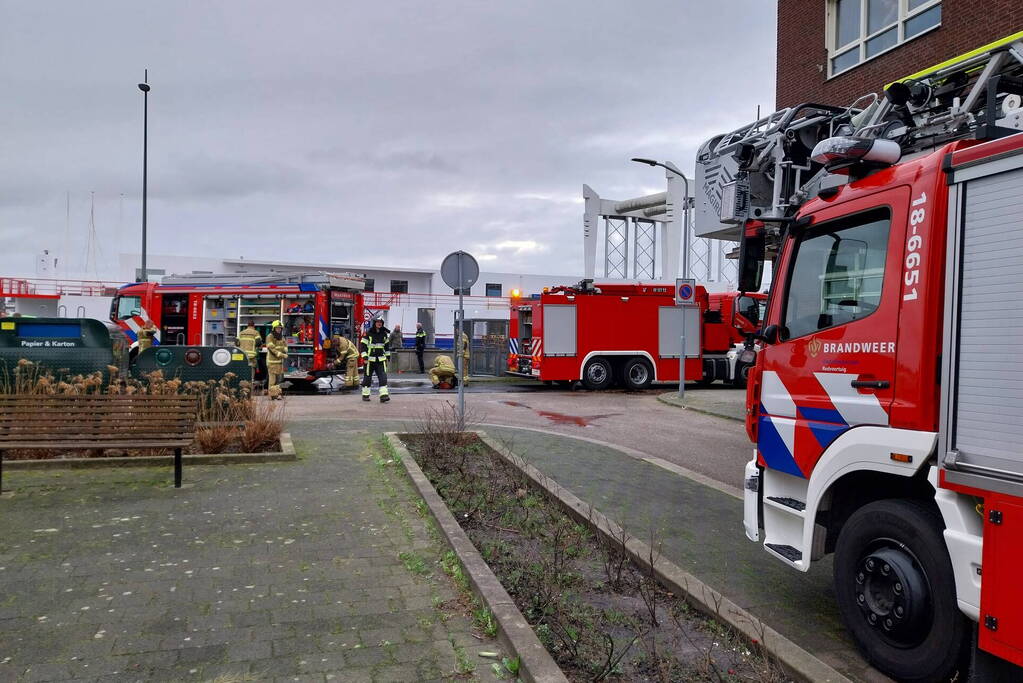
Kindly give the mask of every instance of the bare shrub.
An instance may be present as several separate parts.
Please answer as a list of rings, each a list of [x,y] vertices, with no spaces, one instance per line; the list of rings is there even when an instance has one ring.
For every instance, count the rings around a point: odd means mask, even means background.
[[[252,414],[246,421],[240,435],[240,443],[242,451],[247,453],[260,452],[275,445],[279,441],[284,425],[284,414],[282,405],[268,401],[253,402],[251,406]]]
[[[236,427],[221,425],[213,425],[197,428],[195,432],[195,442],[202,454],[216,454],[223,453],[236,437],[238,431]]]

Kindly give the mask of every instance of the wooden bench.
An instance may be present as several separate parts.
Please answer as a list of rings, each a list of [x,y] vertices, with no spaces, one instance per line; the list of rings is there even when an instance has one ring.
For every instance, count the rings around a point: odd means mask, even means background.
[[[174,486],[180,489],[182,474],[182,449],[193,442],[197,408],[197,397],[181,395],[0,395],[0,491],[2,491],[2,463],[4,450],[19,449],[53,450],[120,449],[174,449]]]

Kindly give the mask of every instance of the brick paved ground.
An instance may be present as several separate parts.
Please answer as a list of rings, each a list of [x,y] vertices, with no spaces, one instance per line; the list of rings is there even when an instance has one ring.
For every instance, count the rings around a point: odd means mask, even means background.
[[[271,465],[185,468],[186,489],[169,488],[170,470],[151,469],[7,473],[0,511],[0,680],[285,680],[402,681],[439,679],[474,666],[478,676],[489,677],[489,661],[478,657],[480,649],[497,650],[496,643],[476,640],[469,620],[452,609],[455,590],[436,564],[440,547],[418,515],[404,475],[376,459],[371,452],[379,434],[346,422],[303,422],[292,429],[301,461]]]

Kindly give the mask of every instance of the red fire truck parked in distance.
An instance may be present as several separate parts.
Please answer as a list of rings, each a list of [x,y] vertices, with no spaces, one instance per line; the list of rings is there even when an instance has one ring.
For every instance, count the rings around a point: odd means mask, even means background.
[[[765,294],[708,293],[704,287],[696,286],[695,307],[676,307],[672,284],[650,284],[598,283],[586,280],[573,287],[559,286],[540,294],[512,300],[509,336],[509,373],[534,377],[542,381],[569,384],[580,381],[589,389],[602,391],[618,383],[628,389],[641,390],[656,382],[679,382],[682,315],[686,315],[686,343],[685,380],[711,382],[718,379],[743,385],[756,354],[748,336],[758,328]]]
[[[155,344],[200,346],[222,345],[235,337],[251,320],[265,341],[270,332],[269,326],[275,319],[284,322],[289,345],[289,366],[293,379],[328,370],[329,361],[326,342],[336,333],[349,337],[363,319],[362,292],[365,280],[357,276],[326,273],[248,273],[207,275],[175,275],[164,277],[161,283],[148,282],[125,285],[118,290],[111,307],[111,319],[118,324],[133,343],[137,341],[138,330],[150,319],[157,328]]]

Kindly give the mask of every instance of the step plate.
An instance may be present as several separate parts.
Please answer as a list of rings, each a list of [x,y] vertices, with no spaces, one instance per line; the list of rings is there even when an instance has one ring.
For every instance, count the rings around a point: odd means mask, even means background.
[[[805,503],[796,499],[788,497],[781,497],[769,496],[767,499],[795,510],[800,511],[804,511],[806,506]]]
[[[765,543],[765,547],[780,555],[788,560],[792,562],[799,562],[802,558],[802,553],[797,549],[791,546],[771,543]]]

